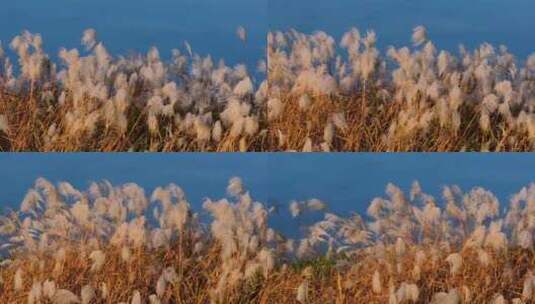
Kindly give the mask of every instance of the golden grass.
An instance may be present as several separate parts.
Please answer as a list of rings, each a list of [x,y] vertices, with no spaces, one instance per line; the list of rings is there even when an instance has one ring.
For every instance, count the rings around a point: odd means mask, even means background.
[[[445,260],[447,251],[438,251],[437,259],[433,260],[430,253],[434,248],[414,246],[401,256],[396,254],[393,249],[387,251],[384,258],[362,252],[349,259],[349,263],[343,267],[338,265],[335,259],[322,258],[280,266],[265,278],[259,274],[251,279],[245,280],[234,289],[229,288],[221,303],[298,303],[296,296],[298,287],[306,280],[309,285],[306,303],[316,304],[325,303],[388,303],[390,290],[396,291],[403,282],[415,284],[419,287],[418,303],[429,303],[435,293],[456,288],[460,293],[464,303],[489,303],[497,293],[509,300],[522,297],[524,277],[534,266],[535,256],[533,251],[516,249],[500,252],[489,252],[492,261],[485,267],[480,263],[476,249],[466,249],[461,252],[463,263],[460,271],[452,276],[449,265]],[[88,252],[79,247],[67,247],[67,254],[60,273],[53,270],[55,262],[52,256],[44,254],[31,258],[18,255],[11,266],[0,269],[0,275],[3,279],[1,294],[3,303],[26,303],[28,292],[35,281],[54,280],[58,288],[67,289],[79,295],[82,286],[90,284],[97,292],[97,298],[90,303],[109,303],[130,302],[134,290],[139,291],[145,300],[155,292],[155,287],[162,268],[173,267],[178,275],[178,282],[169,285],[161,299],[161,303],[210,303],[210,293],[215,287],[220,269],[218,246],[211,247],[201,256],[196,256],[189,252],[187,244],[183,252],[177,247],[157,251],[142,249],[133,250],[131,262],[121,260],[120,250],[114,247],[103,248],[107,257],[104,267],[99,272],[90,272],[91,263],[87,257]],[[418,250],[423,250],[427,255],[419,276],[414,276],[415,255]],[[24,272],[24,288],[16,293],[13,288],[15,271],[19,268]],[[372,291],[372,277],[376,270],[380,273],[382,290],[379,294]],[[102,282],[110,289],[107,298],[102,300],[98,289]]]
[[[467,151],[507,151],[512,152],[533,151],[534,143],[528,137],[527,131],[506,127],[504,120],[496,115],[491,116],[491,129],[485,132],[479,127],[479,106],[472,103],[465,103],[460,107],[461,125],[457,132],[449,125],[441,126],[437,118],[433,118],[428,128],[386,140],[390,125],[396,120],[400,111],[406,107],[405,103],[385,101],[371,91],[363,103],[362,96],[313,96],[310,107],[305,110],[299,109],[298,96],[287,94],[282,99],[285,108],[277,119],[268,122],[264,110],[259,112],[265,114],[259,118],[260,130],[254,137],[248,136],[237,138],[231,136],[229,130],[225,131],[220,142],[201,142],[192,134],[177,128],[171,119],[160,118],[160,128],[157,134],[150,134],[147,124],[147,112],[137,107],[130,107],[127,114],[128,126],[124,135],[111,128],[107,128],[103,123],[99,123],[92,134],[79,134],[73,135],[65,129],[65,115],[72,105],[68,103],[62,106],[41,101],[36,103],[38,96],[17,96],[0,91],[0,112],[5,115],[9,123],[9,130],[7,134],[0,131],[0,150],[5,151],[38,151],[47,152],[90,151],[113,152],[117,151],[208,152],[301,151],[308,137],[316,146],[323,142],[324,129],[333,113],[342,113],[348,125],[344,130],[336,129],[333,141],[329,147],[330,151],[405,152],[419,151],[432,152]],[[49,143],[45,140],[47,131],[53,124],[59,132],[55,141]],[[284,143],[279,142],[279,132],[284,135]],[[218,113],[224,109],[213,109],[213,113]]]
[[[320,96],[312,97],[311,106],[304,110],[299,109],[298,100],[300,96],[286,95],[282,101],[285,106],[280,117],[270,123],[270,131],[269,146],[277,150],[290,150],[301,151],[307,138],[311,139],[313,143],[319,144],[323,141],[324,129],[333,113],[343,113],[348,126],[345,130],[337,129],[333,140],[330,146],[330,151],[406,152],[418,152],[479,151],[483,150],[496,151],[532,151],[533,144],[529,141],[527,132],[504,128],[502,119],[495,117],[491,117],[491,129],[487,132],[483,132],[479,126],[479,110],[477,105],[471,105],[463,104],[460,109],[461,115],[461,125],[458,131],[454,131],[450,126],[440,126],[438,119],[433,119],[427,129],[400,136],[391,141],[386,141],[384,137],[399,113],[406,105],[399,102],[390,102],[372,94],[362,102],[362,96]],[[285,142],[279,146],[278,131],[285,135]]]
[[[17,96],[0,91],[0,113],[5,114],[9,124],[9,131],[5,134],[0,134],[0,151],[76,152],[81,151],[90,151],[111,152],[128,151],[193,152],[197,151],[212,152],[266,151],[267,132],[263,132],[252,138],[248,136],[240,138],[234,138],[227,132],[223,134],[220,142],[204,142],[198,141],[195,135],[186,133],[178,129],[171,119],[160,118],[160,128],[158,134],[150,134],[147,124],[147,111],[134,106],[130,107],[127,114],[128,126],[125,134],[121,134],[112,128],[108,128],[102,123],[96,124],[94,134],[79,134],[73,135],[65,129],[65,115],[73,105],[68,103],[62,106],[43,102],[36,102],[38,96]],[[59,132],[57,139],[52,142],[46,142],[46,133],[53,124]],[[259,130],[266,129],[266,126],[261,124]]]

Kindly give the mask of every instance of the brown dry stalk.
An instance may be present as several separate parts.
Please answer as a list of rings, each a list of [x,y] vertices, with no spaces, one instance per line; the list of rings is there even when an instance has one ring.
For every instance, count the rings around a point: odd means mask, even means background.
[[[115,130],[100,123],[95,127],[96,131],[92,134],[77,134],[73,136],[65,128],[65,115],[72,105],[68,104],[62,106],[31,102],[29,97],[11,95],[0,91],[0,114],[5,115],[9,123],[9,131],[5,134],[0,134],[0,151],[40,151],[44,152],[55,151],[59,152],[96,151],[106,152],[125,151],[155,151],[169,152],[173,151],[190,152],[200,151],[213,152],[266,151],[266,132],[261,133],[253,138],[249,137],[237,138],[232,137],[228,131],[224,133],[220,142],[201,142],[197,140],[195,134],[189,134],[177,129],[170,119],[160,119],[161,127],[158,134],[150,134],[146,123],[148,114],[133,107],[128,111],[128,126],[125,134],[121,134]],[[47,131],[54,124],[59,132],[56,139],[51,143],[45,141]],[[265,125],[260,125],[260,129],[266,129]]]
[[[196,135],[176,128],[170,119],[160,118],[160,128],[157,134],[150,134],[147,124],[147,113],[134,107],[130,108],[127,114],[128,126],[124,135],[100,122],[92,134],[79,134],[73,135],[65,129],[65,115],[73,105],[67,103],[62,106],[49,104],[45,102],[31,102],[38,97],[16,96],[0,91],[0,113],[5,115],[9,123],[9,132],[0,134],[0,150],[5,151],[100,151],[104,152],[123,151],[161,151],[165,152],[178,151],[234,152],[241,151],[301,151],[308,137],[316,146],[323,142],[324,130],[334,113],[342,114],[347,124],[345,129],[335,129],[334,138],[329,147],[330,151],[400,152],[409,151],[445,152],[450,151],[532,151],[533,143],[529,141],[527,132],[521,130],[508,128],[501,118],[491,116],[491,129],[484,133],[479,126],[479,106],[468,103],[463,104],[460,109],[461,125],[457,132],[449,125],[441,126],[438,119],[434,118],[425,130],[418,130],[386,141],[389,128],[396,120],[400,111],[407,108],[406,104],[384,100],[370,90],[364,103],[359,93],[353,96],[313,96],[310,107],[304,110],[299,108],[297,95],[285,94],[282,100],[284,108],[280,116],[274,120],[268,122],[265,115],[259,119],[261,132],[253,137],[248,136],[241,138],[231,137],[229,129],[224,133],[220,142],[209,141],[204,143],[196,139]],[[57,138],[52,143],[45,140],[47,132],[53,124],[58,131]],[[284,141],[279,140],[282,133]]]
[[[269,143],[270,148],[277,151],[291,150],[301,151],[308,137],[316,144],[323,142],[324,130],[333,114],[340,113],[344,116],[347,126],[344,130],[336,129],[334,139],[330,146],[330,151],[404,152],[411,151],[443,152],[452,151],[479,151],[483,148],[492,151],[531,151],[531,147],[527,133],[516,130],[502,129],[504,122],[493,116],[492,127],[486,134],[479,127],[479,112],[477,106],[463,105],[460,110],[461,114],[461,128],[456,132],[449,126],[440,126],[438,119],[433,119],[426,131],[422,130],[398,137],[389,142],[385,141],[385,135],[401,110],[407,106],[397,102],[385,101],[376,96],[368,96],[367,102],[363,103],[360,96],[319,96],[313,97],[310,107],[304,110],[300,109],[298,103],[299,96],[288,94],[282,101],[284,105],[284,109],[278,118],[269,123],[270,130]],[[284,142],[280,144],[279,133],[284,135]]]
[[[417,303],[429,303],[435,293],[456,288],[466,303],[489,303],[497,293],[508,299],[521,298],[524,278],[533,267],[535,256],[533,251],[520,249],[497,252],[488,251],[491,257],[489,265],[483,266],[479,259],[477,250],[465,249],[460,253],[464,261],[459,273],[451,274],[449,265],[445,260],[447,252],[441,252],[437,259],[427,258],[422,265],[419,277],[414,274],[416,252],[420,250],[429,253],[429,248],[415,246],[399,257],[394,251],[387,251],[385,256],[380,259],[365,252],[359,253],[350,259],[350,263],[342,267],[333,260],[322,259],[279,267],[265,278],[261,275],[242,282],[238,287],[227,291],[224,303],[298,303],[296,296],[299,285],[306,280],[309,285],[306,303],[314,304],[329,303],[387,303],[391,289],[395,292],[402,283],[417,284],[419,292]],[[160,272],[156,267],[173,267],[179,276],[178,283],[169,285],[160,301],[164,303],[210,303],[210,293],[219,278],[219,246],[213,246],[202,256],[196,256],[189,252],[184,252],[186,258],[180,258],[180,247],[174,247],[164,250],[135,249],[132,253],[132,259],[127,263],[121,259],[120,249],[113,247],[103,249],[106,255],[106,263],[100,272],[90,272],[91,264],[83,248],[69,248],[59,273],[53,270],[56,262],[52,256],[43,254],[37,257],[17,256],[11,266],[0,269],[0,274],[3,280],[1,291],[3,303],[26,303],[28,292],[34,282],[54,280],[58,287],[78,293],[84,285],[94,286],[98,297],[90,303],[110,303],[129,302],[135,289],[145,298],[155,293],[155,288]],[[13,291],[15,271],[19,268],[24,272],[23,287],[21,291]],[[372,291],[372,278],[376,270],[380,275],[382,291],[378,293]],[[103,282],[108,286],[109,292],[106,299],[100,298],[98,288]]]

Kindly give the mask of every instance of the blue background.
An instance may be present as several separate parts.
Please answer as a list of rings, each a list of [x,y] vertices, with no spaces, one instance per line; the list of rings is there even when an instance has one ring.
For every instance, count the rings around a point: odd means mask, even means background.
[[[83,30],[91,27],[96,29],[100,38],[113,54],[127,54],[131,51],[144,52],[152,46],[157,46],[165,58],[169,57],[172,48],[182,48],[185,40],[189,41],[194,51],[205,55],[210,53],[215,58],[223,58],[232,65],[246,61],[250,71],[255,70],[257,61],[265,54],[266,34],[268,30],[282,30],[293,28],[306,32],[323,30],[338,38],[353,25],[362,30],[373,29],[378,33],[380,47],[409,45],[413,26],[424,25],[428,28],[430,37],[439,47],[455,51],[461,42],[471,48],[483,42],[507,45],[514,54],[523,59],[535,50],[535,17],[535,2],[531,0],[369,0],[134,0],[127,1],[119,0],[17,0],[3,1],[0,13],[0,40],[6,45],[24,29],[42,33],[47,51],[55,56],[60,47],[80,47],[80,40]],[[236,36],[236,28],[242,24],[250,37],[244,45]]]
[[[83,31],[88,28],[93,28],[98,32],[98,37],[113,54],[127,55],[130,51],[145,52],[152,46],[158,47],[163,58],[170,58],[172,48],[184,49],[184,41],[189,41],[194,52],[204,55],[211,54],[215,60],[223,58],[229,65],[246,62],[251,72],[255,71],[257,62],[265,52],[265,42],[267,30],[267,0],[90,0],[18,0],[14,1],[2,1],[0,12],[0,39],[6,46],[14,36],[25,30],[42,34],[46,50],[50,55],[56,55],[61,47],[82,49],[80,42]],[[248,40],[244,45],[236,34],[237,26],[244,26],[248,33]]]
[[[412,28],[422,24],[428,29],[429,37],[439,49],[446,49],[456,52],[460,43],[472,49],[485,41],[495,45],[505,44],[513,54],[523,59],[535,51],[535,36],[533,32],[535,25],[535,1],[529,0],[398,0],[335,0],[331,1],[317,0],[269,0],[269,25],[271,29],[283,30],[291,28],[306,32],[323,30],[339,39],[344,32],[354,26],[360,29],[362,33],[369,29],[375,30],[378,36],[378,45],[383,48],[392,45],[399,47],[411,45]]]
[[[346,153],[320,154],[268,153],[229,154],[225,153],[71,153],[0,153],[0,206],[17,207],[27,191],[38,177],[44,177],[54,182],[67,181],[79,188],[86,189],[92,181],[106,179],[115,184],[134,182],[144,187],[148,194],[156,187],[173,182],[182,187],[193,205],[198,208],[204,197],[219,198],[224,196],[228,179],[234,176],[241,177],[254,198],[263,202],[285,205],[292,199],[302,200],[314,197],[324,200],[337,212],[364,211],[371,199],[383,195],[386,184],[392,182],[408,192],[412,181],[418,180],[425,191],[440,196],[442,185],[459,184],[465,191],[475,186],[482,186],[492,191],[502,199],[502,205],[509,196],[535,180],[535,155],[527,153],[499,153],[495,154],[475,153]]]

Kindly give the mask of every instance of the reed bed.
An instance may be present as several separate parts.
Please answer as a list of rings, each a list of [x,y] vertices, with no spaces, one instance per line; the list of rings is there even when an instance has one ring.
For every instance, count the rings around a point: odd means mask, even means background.
[[[136,184],[112,185],[105,181],[93,184],[84,192],[65,182],[54,185],[44,179],[38,179],[21,203],[20,210],[6,212],[1,221],[3,259],[0,265],[0,293],[5,303],[348,303],[532,303],[535,287],[533,239],[535,228],[533,224],[535,184],[531,184],[511,196],[509,204],[503,206],[490,191],[477,187],[465,192],[455,186],[445,186],[440,201],[422,191],[418,183],[414,183],[408,194],[390,183],[386,188],[386,195],[372,199],[365,214],[339,215],[330,212],[328,204],[317,199],[289,202],[287,213],[254,200],[239,178],[231,178],[227,190],[227,197],[216,200],[207,198],[198,212],[191,207],[180,187],[173,184],[156,188],[150,196]],[[269,223],[274,216],[283,216],[299,224],[299,236],[291,238]]]
[[[384,53],[376,47],[378,36],[372,31],[363,34],[357,29],[348,30],[339,43],[325,32],[306,34],[295,31],[267,33],[266,54],[260,54],[257,68],[238,64],[231,67],[208,56],[196,55],[189,44],[174,50],[170,59],[161,59],[158,49],[152,48],[146,53],[112,57],[94,30],[85,31],[82,38],[83,49],[60,49],[58,62],[53,62],[43,49],[43,38],[38,34],[24,32],[10,42],[11,56],[0,50],[0,148],[6,151],[308,151],[534,151],[535,144],[535,54],[521,61],[503,47],[483,44],[472,51],[460,46],[458,53],[437,49],[429,38],[425,27],[419,26],[413,30],[412,45],[404,47],[390,47]],[[237,31],[238,39],[247,40],[247,31],[241,26]],[[11,61],[17,57],[17,67]]]
[[[17,57],[18,66],[16,70],[10,58],[0,47],[0,127],[3,150],[18,151],[257,151],[264,150],[267,127],[262,118],[264,112],[262,102],[268,84],[262,78],[257,82],[242,63],[230,68],[223,60],[215,62],[210,55],[204,57],[193,53],[190,45],[186,42],[183,50],[173,49],[171,59],[164,61],[155,47],[151,48],[146,54],[112,57],[93,29],[87,29],[82,38],[83,50],[62,48],[58,55],[60,63],[53,62],[43,50],[43,38],[38,34],[24,32],[12,40],[10,47]],[[258,75],[265,69],[265,60],[259,60]]]
[[[471,52],[461,45],[458,54],[436,48],[422,25],[413,30],[413,45],[399,48],[390,47],[384,55],[377,47],[377,35],[373,30],[362,34],[356,27],[345,33],[339,43],[325,32],[306,34],[295,31],[269,33],[268,38],[268,81],[269,85],[268,116],[270,131],[270,145],[278,150],[306,151],[534,151],[535,135],[534,93],[535,55],[520,63],[504,46],[496,47],[485,43]]]

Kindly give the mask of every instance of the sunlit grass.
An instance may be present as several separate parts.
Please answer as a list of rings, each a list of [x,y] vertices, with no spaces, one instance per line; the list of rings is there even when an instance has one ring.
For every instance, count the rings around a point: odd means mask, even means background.
[[[155,47],[146,53],[113,57],[94,31],[86,30],[82,40],[85,49],[60,49],[58,62],[53,62],[43,50],[41,36],[25,32],[11,42],[10,47],[17,57],[18,69],[0,50],[0,148],[5,151],[319,151],[533,151],[535,147],[535,54],[521,61],[504,48],[483,44],[472,51],[461,47],[457,54],[436,48],[423,27],[414,28],[412,46],[388,49],[384,54],[376,47],[377,35],[372,30],[363,35],[355,28],[345,33],[339,43],[326,33],[303,34],[296,31],[268,33],[266,59],[260,60],[256,68],[240,64],[230,67],[207,56],[194,55],[189,44],[173,51],[170,59],[164,61]],[[246,42],[246,30],[240,26],[236,37]]]
[[[297,218],[302,233],[294,240],[269,224],[276,210],[253,199],[239,178],[232,178],[227,189],[228,197],[218,200],[205,199],[202,212],[196,212],[189,204],[182,190],[174,184],[157,188],[149,197],[136,183],[114,186],[107,182],[94,183],[84,193],[65,183],[54,185],[40,178],[22,201],[19,211],[8,213],[1,219],[2,251],[4,258],[0,264],[0,290],[3,300],[9,303],[320,303],[503,303],[528,303],[533,300],[535,289],[533,237],[535,227],[532,223],[535,185],[528,186],[511,196],[510,203],[503,207],[491,192],[477,187],[465,193],[455,186],[444,187],[442,202],[424,193],[416,182],[407,196],[396,186],[388,184],[385,197],[375,198],[369,205],[366,215],[341,216],[328,212],[328,205],[316,199],[290,202],[288,219]],[[323,213],[323,219],[311,222],[302,216],[308,213]]]

